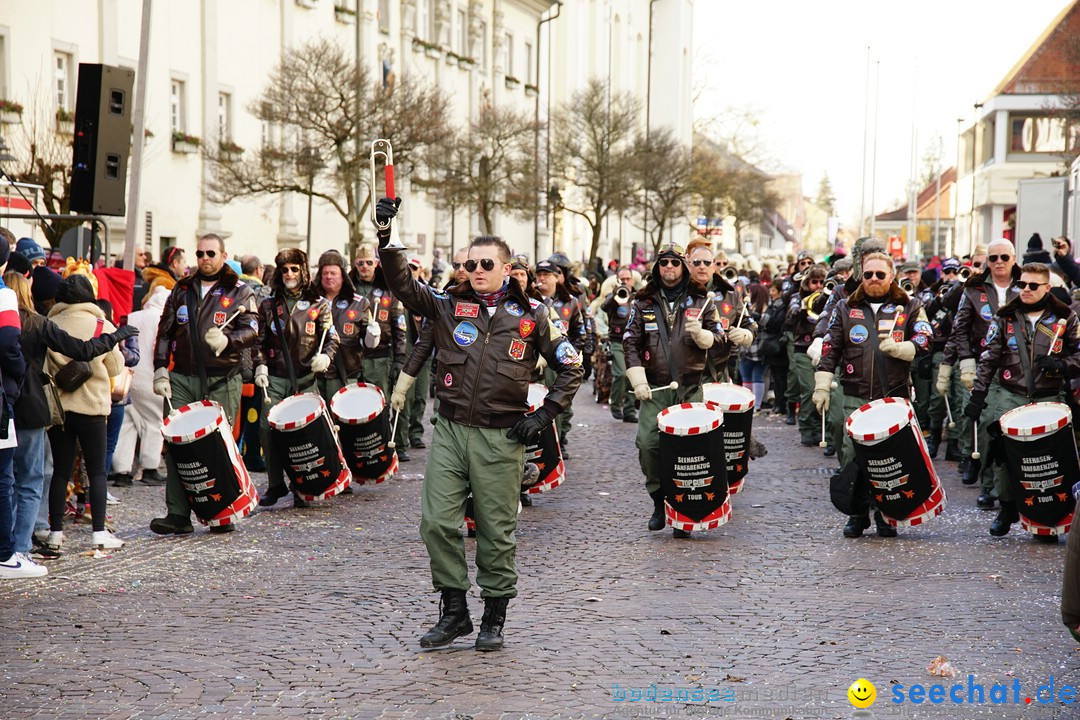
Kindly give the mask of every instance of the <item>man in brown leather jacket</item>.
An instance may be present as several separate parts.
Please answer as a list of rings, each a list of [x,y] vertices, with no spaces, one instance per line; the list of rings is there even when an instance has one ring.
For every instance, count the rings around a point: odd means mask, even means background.
[[[812,363],[807,351],[813,343],[816,324],[816,318],[810,315],[808,304],[813,302],[812,296],[823,291],[826,272],[823,266],[815,265],[805,270],[798,292],[792,296],[789,306],[786,327],[792,331],[793,343],[794,377],[799,386],[799,406],[798,423],[801,440],[801,445],[809,447],[818,445],[821,419],[811,399],[814,387],[812,379],[814,371]],[[793,375],[789,371],[789,382]]]
[[[613,417],[628,423],[638,423],[638,417],[632,393],[628,392],[628,386],[625,375],[626,368],[625,357],[622,346],[622,338],[629,315],[633,291],[633,275],[628,266],[622,266],[617,271],[618,287],[604,299],[600,308],[606,315],[608,330],[608,341],[612,357],[611,370],[612,375],[609,401],[610,411]]]
[[[272,294],[259,307],[259,341],[255,349],[256,368],[254,382],[267,393],[268,404],[272,405],[300,392],[318,392],[316,376],[327,371],[332,365],[338,346],[338,337],[329,304],[310,281],[306,253],[297,249],[284,249],[275,258],[276,271],[271,281]],[[271,506],[288,493],[279,456],[270,445],[268,412],[261,417],[260,434],[267,462],[268,488],[261,494],[260,505]],[[308,503],[294,493],[294,507],[305,507]]]
[[[1018,284],[1020,294],[998,310],[986,333],[985,348],[980,356],[970,400],[963,413],[970,419],[980,422],[980,448],[984,448],[982,422],[991,423],[1010,410],[1033,402],[1063,401],[1070,378],[1080,375],[1080,326],[1074,312],[1049,292],[1050,269],[1042,263],[1024,264]],[[988,530],[992,536],[1006,536],[1012,523],[1020,521],[1017,508],[1009,488],[1007,468],[1001,464],[987,465],[1002,508]],[[1035,535],[1036,540],[1057,543],[1057,535]]]
[[[362,361],[365,351],[376,346],[381,338],[381,327],[374,322],[370,304],[365,297],[356,293],[346,272],[346,260],[337,250],[329,250],[320,255],[315,284],[315,289],[329,304],[335,328],[338,335],[338,347],[330,368],[318,378],[320,392],[328,405],[335,393],[343,386],[357,382],[362,378]]]
[[[380,254],[388,286],[410,311],[423,315],[432,326],[438,359],[437,393],[440,401],[422,492],[421,533],[429,554],[433,585],[442,595],[440,619],[420,640],[421,647],[442,647],[473,630],[465,598],[470,582],[460,530],[468,494],[473,494],[477,535],[477,581],[486,605],[475,649],[489,651],[501,649],[507,603],[516,594],[515,533],[525,444],[533,443],[558,414],[569,407],[583,377],[580,354],[551,322],[543,303],[528,298],[510,275],[510,249],[500,238],[484,236],[472,241],[465,267],[469,280],[442,293],[410,277],[404,250],[388,248],[390,220],[395,216],[400,199],[382,198],[375,213],[384,229],[379,231]],[[539,355],[557,370],[557,378],[540,409],[528,414],[528,384]]]
[[[839,368],[840,384],[844,391],[843,414],[845,418],[867,402],[887,396],[910,398],[910,368],[915,356],[929,352],[932,342],[932,331],[920,300],[907,295],[896,283],[892,258],[882,253],[874,252],[862,257],[862,284],[848,297],[837,304],[830,321],[827,336],[822,344],[821,359],[814,377],[813,402],[821,415],[828,412],[834,373]],[[845,537],[859,537],[870,524],[868,515],[852,515],[843,530]],[[846,431],[838,454],[841,468],[855,460],[853,443]],[[897,532],[875,511],[878,536],[893,537]]]
[[[626,375],[636,397],[641,402],[636,444],[639,451],[639,463],[646,480],[646,489],[655,504],[648,525],[650,531],[662,530],[665,525],[664,500],[660,475],[659,431],[656,421],[657,413],[672,405],[703,400],[701,386],[708,350],[717,345],[726,345],[728,341],[713,312],[700,313],[708,298],[704,285],[692,281],[681,245],[668,244],[658,254],[647,285],[635,296],[623,340],[627,368]],[[687,538],[690,533],[676,528],[673,537]],[[676,389],[651,389],[669,385],[673,380],[679,383]],[[664,323],[667,344],[661,339],[660,324]]]
[[[218,235],[208,234],[198,239],[196,256],[199,272],[183,278],[175,285],[162,313],[155,343],[153,392],[168,399],[174,409],[196,401],[206,399],[220,403],[230,423],[235,423],[239,409],[242,386],[240,373],[241,351],[254,345],[258,336],[258,324],[252,291],[225,262],[227,257],[223,240]],[[190,521],[190,506],[171,455],[167,451],[166,517],[152,519],[149,529],[158,534],[185,534],[194,531]],[[210,528],[215,532],[230,532],[235,525],[228,524]],[[167,369],[171,358],[174,364],[172,373]]]
[[[585,315],[579,298],[573,294],[572,289],[577,286],[568,285],[565,281],[565,270],[548,259],[537,263],[535,288],[540,292],[544,302],[550,309],[556,325],[578,352],[582,353],[586,339]],[[568,447],[568,434],[572,425],[573,409],[569,407],[565,412],[561,413],[557,421],[557,425],[563,459],[571,459]],[[548,367],[543,370],[543,383],[550,388],[557,378],[555,369]]]
[[[707,365],[708,381],[730,382],[728,368],[731,357],[740,348],[748,347],[752,344],[758,327],[748,311],[744,313],[744,299],[721,273],[724,268],[716,268],[709,240],[695,239],[688,245],[687,256],[692,279],[702,284],[714,293],[714,306],[720,328],[725,331],[730,342],[723,346],[715,346],[709,350]],[[747,378],[743,381],[749,383],[751,379]]]

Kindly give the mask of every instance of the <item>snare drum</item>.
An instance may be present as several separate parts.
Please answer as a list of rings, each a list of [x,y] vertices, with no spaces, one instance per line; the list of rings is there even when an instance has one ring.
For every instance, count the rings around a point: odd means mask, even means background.
[[[946,505],[945,493],[931,461],[911,404],[905,398],[887,397],[865,404],[850,415],[845,424],[846,431],[854,442],[854,450],[860,470],[870,481],[872,499],[886,521],[897,528],[923,524],[943,511]]]
[[[322,398],[318,394],[305,393],[291,396],[271,408],[268,415],[271,440],[271,447],[290,482],[292,489],[305,500],[317,500],[331,497],[340,493],[349,485],[351,477]]]
[[[727,523],[731,513],[724,448],[720,438],[724,416],[717,405],[705,401],[671,406],[657,414],[662,491],[665,497],[665,512],[667,524],[676,529],[688,531],[713,529]]]
[[[237,522],[253,510],[258,501],[258,494],[239,455],[232,431],[221,405],[216,402],[204,400],[182,406],[162,422],[161,430],[175,463],[177,472],[191,507],[200,523],[210,526],[222,526]]]
[[[552,424],[542,432],[537,443],[526,447],[525,452],[525,460],[536,465],[540,472],[537,482],[527,487],[523,486],[522,491],[531,494],[543,493],[560,485],[565,478],[565,469],[554,421]],[[542,406],[548,391],[544,385],[537,383],[530,383],[528,391],[528,400],[531,413]]]
[[[1035,535],[1062,535],[1069,531],[1075,507],[1072,487],[1080,478],[1080,469],[1071,422],[1071,410],[1061,402],[1045,402],[1026,405],[1007,412],[1000,419],[1004,442],[1009,486],[1024,528]]]
[[[726,470],[730,495],[734,495],[741,491],[748,470],[749,458],[749,450],[754,404],[754,392],[733,383],[707,383],[702,386],[704,400],[716,404],[723,414],[722,435],[726,457]]]
[[[388,408],[381,389],[375,385],[366,383],[357,383],[340,388],[331,399],[331,410],[339,425],[338,434],[348,466],[352,471],[355,480],[359,485],[371,481],[377,484],[390,479],[398,470],[398,459],[396,450],[388,447],[391,431]]]

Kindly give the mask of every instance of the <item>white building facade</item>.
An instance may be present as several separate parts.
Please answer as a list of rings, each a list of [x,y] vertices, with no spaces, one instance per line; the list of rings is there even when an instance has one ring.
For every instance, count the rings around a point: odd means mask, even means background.
[[[305,245],[308,199],[302,195],[269,196],[217,205],[207,198],[208,165],[200,153],[173,141],[174,132],[196,137],[205,143],[224,138],[247,149],[273,140],[275,128],[265,126],[249,111],[283,52],[319,36],[332,38],[351,51],[358,46],[370,73],[422,74],[450,95],[455,123],[465,125],[485,102],[536,112],[543,121],[592,77],[610,78],[613,90],[634,92],[649,109],[650,127],[670,126],[689,144],[691,131],[690,72],[692,0],[570,0],[561,5],[552,0],[153,0],[145,115],[149,135],[144,142],[139,209],[137,241],[156,254],[163,246],[177,245],[191,252],[197,236],[210,230],[226,236],[230,255],[254,253],[267,263],[281,247]],[[57,111],[74,112],[78,62],[138,67],[141,0],[40,0],[32,13],[18,3],[0,3],[0,98],[24,105],[21,121],[0,126],[0,130],[17,156],[31,139],[70,144],[70,126],[56,123]],[[452,214],[437,208],[437,202],[403,178],[398,191],[406,200],[399,226],[404,243],[429,259],[434,248],[460,247],[480,229],[473,213],[463,209]],[[498,217],[495,228],[516,250],[543,257],[556,248],[579,260],[591,240],[587,224],[566,216],[555,248],[550,228],[553,218],[542,210],[533,223]],[[317,198],[312,210],[312,256],[347,243],[347,222]],[[605,258],[627,255],[641,234],[625,220],[609,222],[600,251]],[[111,218],[112,253],[121,253],[126,219]],[[650,10],[652,14],[652,78],[650,90],[648,46]]]

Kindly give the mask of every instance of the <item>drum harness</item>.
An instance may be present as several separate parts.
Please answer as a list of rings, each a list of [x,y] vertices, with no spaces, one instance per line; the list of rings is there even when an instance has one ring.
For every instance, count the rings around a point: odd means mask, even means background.
[[[653,298],[653,308],[662,321],[658,323],[658,330],[668,367],[671,380],[678,380],[673,363],[672,357],[669,347],[670,343],[668,325],[674,323],[677,309],[682,307],[682,296],[681,294],[673,304],[673,309],[670,314],[664,311],[661,306],[662,301],[658,303],[656,297]],[[685,390],[685,384],[681,382],[676,391],[676,403],[680,402]]]
[[[888,380],[885,368],[885,358],[883,353],[880,349],[878,336],[878,332],[869,332],[868,337],[871,344],[879,382],[882,393],[882,397],[887,397],[892,395],[892,391],[899,389],[900,385],[891,389],[888,385]],[[907,306],[899,306],[894,317],[901,314],[906,315]],[[876,314],[875,321],[877,321]]]
[[[273,307],[274,313],[274,321],[278,328],[278,336],[280,340],[290,383],[289,396],[297,394],[298,388],[295,370],[287,343],[284,324],[282,320],[282,315],[277,312],[279,306],[278,301],[275,297]],[[287,309],[287,305],[283,305],[283,309]]]

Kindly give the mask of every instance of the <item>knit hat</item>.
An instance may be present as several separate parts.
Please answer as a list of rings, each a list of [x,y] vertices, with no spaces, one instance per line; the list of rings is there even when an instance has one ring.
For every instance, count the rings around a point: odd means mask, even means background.
[[[1049,264],[1053,262],[1049,252],[1044,249],[1041,237],[1038,233],[1034,233],[1029,240],[1027,244],[1027,249],[1023,256],[1023,263],[1035,262]]]
[[[6,272],[15,272],[26,277],[32,268],[31,262],[20,252],[12,252],[9,256]]]
[[[73,304],[95,302],[96,298],[94,289],[86,275],[76,273],[62,280],[56,296],[57,303]]]
[[[32,269],[32,275],[33,281],[31,291],[35,302],[43,302],[55,299],[63,279],[60,274],[54,270],[44,266],[40,266]]]
[[[32,262],[35,260],[41,260],[45,259],[45,253],[39,244],[31,238],[25,237],[18,240],[15,250],[20,253]]]

